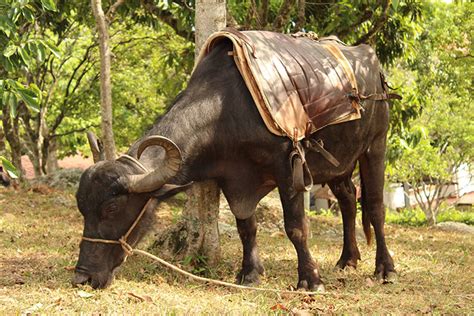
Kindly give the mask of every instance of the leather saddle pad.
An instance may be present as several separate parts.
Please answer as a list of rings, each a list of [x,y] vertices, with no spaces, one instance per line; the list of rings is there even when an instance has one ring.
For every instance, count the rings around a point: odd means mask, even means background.
[[[369,80],[380,84],[377,59],[374,51],[367,45],[352,47],[346,46],[335,37],[324,38],[317,40],[303,36],[299,37],[266,31],[239,31],[227,28],[211,35],[201,50],[198,61],[206,55],[222,40],[230,40],[233,44],[233,52],[229,52],[233,57],[242,76],[268,129],[276,135],[287,136],[296,141],[326,126],[353,120],[360,118],[360,105],[349,96],[358,95],[358,82],[367,83],[366,77],[370,69],[376,69],[375,74],[377,80]]]

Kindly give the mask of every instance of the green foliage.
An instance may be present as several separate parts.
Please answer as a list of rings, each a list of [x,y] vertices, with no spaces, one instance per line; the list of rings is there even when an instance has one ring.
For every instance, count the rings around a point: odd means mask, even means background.
[[[416,41],[417,49],[416,53],[398,61],[395,67],[390,70],[395,86],[400,87],[400,92],[405,99],[394,104],[392,111],[392,121],[388,144],[388,155],[389,165],[387,170],[390,181],[410,183],[419,201],[428,199],[428,202],[420,205],[429,218],[434,218],[440,204],[446,184],[452,183],[457,170],[464,164],[470,166],[474,160],[474,103],[472,98],[473,82],[473,64],[471,56],[474,6],[471,2],[459,5],[440,3],[432,3],[425,8],[425,19],[422,26],[424,30]]]
[[[181,263],[185,266],[191,267],[191,273],[192,273],[196,275],[207,276],[215,276],[215,272],[213,272],[207,262],[207,257],[203,255],[197,255],[194,256],[190,255],[186,256]]]
[[[0,106],[9,108],[12,117],[16,116],[19,101],[23,101],[29,109],[38,112],[40,106],[42,94],[38,86],[28,80],[24,75],[23,69],[28,70],[36,62],[42,62],[46,54],[50,52],[59,57],[57,49],[53,43],[47,38],[38,38],[34,31],[34,25],[43,13],[43,10],[56,11],[55,3],[51,0],[34,1],[26,0],[17,1],[7,0],[0,0],[0,50],[2,53],[0,56],[0,64],[3,68],[0,72],[2,76],[8,76],[8,80],[0,80]]]
[[[298,11],[298,3],[290,5],[290,11],[282,29],[275,29],[274,21],[281,17],[281,4],[289,2],[278,0],[270,0],[267,11],[263,7],[263,1],[244,0],[246,1],[229,0],[228,5],[230,13],[240,27],[247,29],[262,29],[280,31],[290,33],[302,30],[315,32],[320,36],[336,35],[342,40],[350,44],[370,43],[376,50],[379,57],[383,63],[389,64],[398,57],[415,53],[415,48],[413,44],[414,39],[421,30],[419,20],[424,9],[422,0],[388,1],[355,1],[351,0],[329,1],[305,1],[304,23],[299,22]]]
[[[145,26],[133,25],[128,22],[114,26],[123,31],[112,39],[112,45],[115,45],[114,53],[116,57],[112,66],[113,78],[112,76],[115,127],[114,132],[118,149],[123,151],[127,149],[133,141],[140,137],[165,111],[167,105],[171,103],[179,92],[184,89],[193,65],[192,61],[189,57],[195,47],[180,37],[169,35],[170,29],[162,24],[160,31]]]
[[[386,223],[405,225],[410,226],[423,226],[427,225],[427,221],[424,213],[419,207],[411,209],[403,209],[399,212],[391,211],[387,211],[386,216]],[[447,222],[447,221],[464,223],[470,225],[474,225],[474,211],[462,211],[458,210],[453,207],[447,207],[438,213],[437,218],[437,222]]]
[[[426,225],[427,221],[424,213],[421,209],[417,208],[411,209],[403,209],[398,212],[391,211],[387,211],[385,220],[387,223],[404,225],[413,226],[422,226]]]
[[[8,174],[10,177],[11,178],[15,179],[19,177],[18,171],[17,170],[10,161],[5,158],[5,157],[0,155],[0,160],[1,164],[4,169]]]
[[[448,222],[446,221],[461,222],[470,225],[474,225],[474,213],[471,208],[471,211],[461,211],[451,207],[444,210],[438,214],[437,218],[438,222]]]

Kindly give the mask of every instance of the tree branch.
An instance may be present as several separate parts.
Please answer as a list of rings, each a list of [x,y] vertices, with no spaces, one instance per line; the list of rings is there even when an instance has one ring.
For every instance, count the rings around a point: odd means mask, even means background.
[[[374,22],[371,29],[365,34],[358,39],[353,45],[356,46],[360,44],[367,43],[384,25],[388,19],[388,12],[389,8],[390,0],[385,0],[383,4],[382,13],[378,20]]]
[[[284,0],[280,8],[277,16],[273,24],[273,30],[275,31],[279,31],[279,32],[283,31],[284,26],[288,23],[290,17],[290,13],[292,8],[294,5],[296,0]]]
[[[373,13],[374,13],[372,10],[366,9],[362,15],[360,16],[358,20],[346,28],[342,29],[341,31],[337,32],[337,36],[340,38],[344,38],[346,36],[351,32],[353,32],[355,28],[359,26],[363,23],[369,20],[373,17]]]
[[[268,22],[268,18],[269,4],[269,0],[262,0],[261,5],[261,7],[259,11],[259,15],[261,23],[264,29],[265,27],[266,29]]]
[[[112,21],[114,15],[119,6],[120,6],[126,1],[124,0],[117,0],[115,3],[110,6],[106,14],[106,17],[109,23]]]
[[[174,30],[176,34],[182,37],[187,40],[194,42],[194,32],[186,30],[180,28],[180,22],[172,13],[168,11],[162,10],[156,6],[153,0],[140,0],[142,5],[146,11],[150,13],[156,17],[161,21],[169,26]],[[180,1],[174,1],[175,3],[180,4]]]
[[[228,8],[226,8],[226,25],[227,27],[231,27],[236,29],[240,29],[241,27],[237,22],[233,16],[232,15]]]
[[[304,0],[298,0],[298,11],[296,27],[297,30],[302,30],[305,25],[306,21],[305,17],[306,1]]]
[[[70,130],[69,131],[57,134],[53,134],[49,136],[52,138],[53,138],[65,136],[75,133],[79,132],[83,132],[88,130],[92,127],[99,127],[99,125],[96,125],[92,124],[83,128]]]

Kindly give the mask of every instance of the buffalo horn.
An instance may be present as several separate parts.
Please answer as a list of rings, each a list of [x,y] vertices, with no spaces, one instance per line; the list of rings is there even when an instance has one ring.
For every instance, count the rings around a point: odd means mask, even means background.
[[[101,142],[92,131],[88,131],[87,134],[88,141],[90,146],[94,162],[95,163],[106,159],[105,158],[104,151],[102,150],[102,146]]]
[[[145,149],[150,146],[161,146],[165,151],[165,158],[162,166],[146,174],[134,175],[127,176],[128,188],[129,192],[139,193],[150,192],[158,189],[164,185],[168,180],[177,174],[181,166],[182,158],[180,150],[174,142],[167,138],[160,136],[150,136],[141,142],[138,148],[137,154],[137,158],[139,158]]]

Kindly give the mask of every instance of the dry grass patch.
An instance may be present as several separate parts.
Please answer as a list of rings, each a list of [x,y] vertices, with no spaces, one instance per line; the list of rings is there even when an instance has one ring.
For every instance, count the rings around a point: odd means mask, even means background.
[[[323,296],[303,297],[266,293],[244,292],[199,284],[156,265],[145,258],[134,256],[128,259],[110,289],[95,291],[88,287],[74,288],[70,286],[71,270],[77,259],[79,241],[82,230],[82,219],[76,208],[73,194],[55,191],[46,194],[33,192],[2,190],[0,194],[0,314],[25,313],[63,314],[80,313],[168,313],[187,314],[204,313],[219,314],[290,313],[300,311],[315,313],[433,313],[470,314],[474,309],[474,241],[472,235],[445,232],[424,227],[416,228],[387,225],[387,242],[393,254],[400,277],[398,283],[381,285],[372,279],[375,248],[366,246],[362,234],[358,235],[362,259],[357,270],[340,271],[333,269],[342,248],[342,229],[339,219],[320,216],[311,219],[312,235],[310,242],[312,252],[320,264],[327,291]],[[296,256],[292,246],[284,234],[260,230],[258,236],[260,251],[267,273],[262,279],[262,287],[285,289],[296,283]],[[240,242],[236,236],[226,234],[222,238],[223,259],[217,267],[211,270],[212,275],[222,280],[233,281],[240,265]],[[162,218],[173,222],[175,205],[162,208],[167,211]],[[144,249],[151,240],[151,236],[139,247]]]

